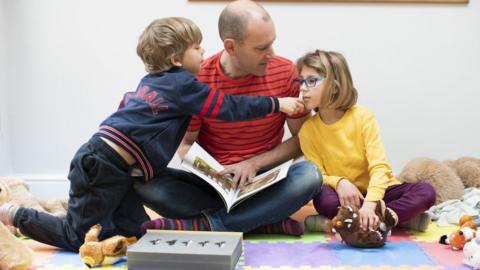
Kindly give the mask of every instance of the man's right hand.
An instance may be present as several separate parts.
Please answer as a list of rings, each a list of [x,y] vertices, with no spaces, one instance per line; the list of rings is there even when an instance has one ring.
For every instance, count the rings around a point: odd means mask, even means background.
[[[293,115],[298,114],[303,112],[305,108],[304,105],[303,100],[299,98],[289,97],[285,97],[287,98],[278,98],[280,109],[280,111],[285,113],[288,115]]]
[[[224,166],[224,170],[219,173],[223,175],[228,174],[233,174],[232,187],[235,188],[238,186],[242,186],[246,184],[251,183],[256,175],[258,169],[253,161],[245,160],[238,163]]]
[[[357,187],[353,184],[347,179],[341,179],[337,184],[336,190],[339,197],[340,202],[341,206],[357,206],[359,209],[364,198],[362,194]]]

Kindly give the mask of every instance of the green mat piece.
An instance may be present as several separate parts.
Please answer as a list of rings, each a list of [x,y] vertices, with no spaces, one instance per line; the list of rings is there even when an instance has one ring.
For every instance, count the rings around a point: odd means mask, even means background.
[[[307,232],[300,237],[294,236],[274,234],[244,234],[244,241],[248,241],[250,243],[307,243],[320,242],[324,243],[329,241],[330,237],[323,232]]]

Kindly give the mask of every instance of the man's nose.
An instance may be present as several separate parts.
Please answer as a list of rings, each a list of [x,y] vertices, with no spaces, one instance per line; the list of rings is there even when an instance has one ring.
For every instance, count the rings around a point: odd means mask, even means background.
[[[275,54],[273,47],[274,46],[270,46],[267,51],[266,54],[266,58],[268,59],[272,58]]]

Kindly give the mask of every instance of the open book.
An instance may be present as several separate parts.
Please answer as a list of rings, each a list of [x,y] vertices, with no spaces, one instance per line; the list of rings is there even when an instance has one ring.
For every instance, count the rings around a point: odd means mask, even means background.
[[[227,212],[247,198],[268,187],[284,179],[293,160],[288,161],[266,172],[256,176],[251,183],[236,188],[232,188],[233,177],[229,175],[221,175],[218,173],[225,168],[220,164],[207,152],[198,144],[194,143],[186,155],[181,165],[204,180],[217,190],[226,205]]]

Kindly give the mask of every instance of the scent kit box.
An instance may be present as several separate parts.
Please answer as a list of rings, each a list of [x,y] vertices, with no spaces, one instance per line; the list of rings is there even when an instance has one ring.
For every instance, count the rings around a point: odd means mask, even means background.
[[[183,270],[188,269],[211,270],[233,270],[235,267],[242,253],[242,233],[232,232],[214,232],[192,231],[158,230],[148,230],[146,234],[136,243],[128,247],[127,253],[128,269],[139,270],[163,269],[168,270]]]

